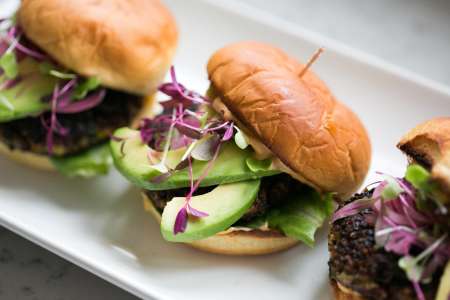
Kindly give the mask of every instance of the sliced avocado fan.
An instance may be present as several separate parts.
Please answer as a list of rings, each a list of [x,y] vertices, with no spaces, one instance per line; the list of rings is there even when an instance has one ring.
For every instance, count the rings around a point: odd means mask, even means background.
[[[59,80],[53,76],[41,74],[38,62],[30,58],[24,58],[19,64],[19,72],[17,77],[11,81],[17,80],[17,84],[12,84],[12,87],[0,89],[0,122],[5,122],[30,116],[38,115],[43,112],[50,109],[50,100],[44,101],[46,97],[50,97],[53,91],[55,85]],[[6,74],[0,75],[0,86],[4,85],[7,80]]]
[[[150,190],[162,190],[186,187],[190,186],[190,177],[187,169],[181,170],[176,172],[163,182],[153,183],[151,179],[162,174],[161,170],[149,161],[148,154],[151,150],[149,146],[142,143],[140,136],[138,131],[127,128],[121,128],[114,133],[115,138],[111,140],[110,144],[112,156],[116,167],[124,176],[139,187]],[[280,173],[279,171],[268,168],[259,168],[251,170],[248,166],[247,160],[253,156],[252,150],[243,150],[239,148],[232,142],[228,142],[223,144],[220,152],[211,169],[201,183],[200,186],[209,186],[255,179]],[[176,150],[172,150],[168,152],[166,163],[170,168],[174,168],[180,162],[182,157],[186,150],[184,147]],[[208,162],[194,159],[192,163],[193,175],[194,180],[198,179],[202,173]]]

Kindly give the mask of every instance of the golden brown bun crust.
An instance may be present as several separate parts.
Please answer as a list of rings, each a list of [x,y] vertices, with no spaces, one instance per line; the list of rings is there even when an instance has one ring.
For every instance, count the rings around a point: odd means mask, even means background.
[[[285,236],[278,232],[271,230],[264,231],[260,230],[249,230],[229,229],[229,230],[221,232],[209,238],[193,242],[187,244],[195,248],[207,252],[228,255],[260,255],[274,253],[288,249],[299,243],[297,240]],[[144,192],[142,194],[144,209],[152,215],[159,223],[161,220],[161,215],[155,208],[152,202]]]
[[[441,186],[447,194],[450,194],[450,117],[442,117],[427,121],[417,126],[402,138],[397,147],[410,157],[410,159],[422,165],[431,170],[431,175]]]
[[[304,66],[280,50],[272,46],[255,42],[241,42],[221,48],[210,59],[208,65],[208,73],[214,89],[222,96],[222,100],[234,116],[278,157],[286,165],[301,177],[306,183],[324,191],[333,191],[345,196],[354,192],[361,184],[369,168],[371,153],[369,138],[364,127],[358,118],[349,108],[337,101],[325,84],[310,70],[300,78],[299,75]]]
[[[348,290],[335,282],[334,280],[330,280],[330,284],[334,297],[335,300],[364,300],[366,299],[356,293]]]
[[[97,76],[105,86],[138,94],[147,94],[155,89],[162,80],[171,63],[177,43],[177,30],[174,18],[166,8],[157,0],[49,0],[42,1],[28,0],[22,0],[18,15],[18,20],[27,37],[35,43],[61,64],[83,76]]]
[[[48,156],[34,153],[33,152],[17,150],[10,150],[5,144],[0,142],[0,155],[3,155],[10,159],[23,165],[28,166],[32,168],[44,171],[56,171],[55,167],[50,160]],[[144,102],[142,107],[130,124],[132,128],[136,128],[140,119],[145,116],[149,116],[152,115],[152,112],[154,100],[154,96],[148,96],[144,98]]]

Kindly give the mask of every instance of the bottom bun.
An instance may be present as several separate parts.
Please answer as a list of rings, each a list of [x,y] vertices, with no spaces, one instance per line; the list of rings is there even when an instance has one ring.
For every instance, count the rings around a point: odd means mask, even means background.
[[[57,171],[50,160],[49,156],[35,153],[28,151],[16,150],[12,150],[5,144],[0,142],[0,155],[3,155],[8,158],[19,163],[39,170],[48,171]],[[153,96],[149,96],[144,98],[142,107],[135,117],[132,121],[131,125],[133,128],[137,128],[139,124],[139,120],[144,117],[152,115],[153,103]]]
[[[333,292],[334,298],[336,300],[366,300],[362,296],[355,292],[345,287],[333,280],[330,280],[330,285]]]
[[[279,232],[274,230],[265,230],[235,227],[237,228],[231,227],[230,229],[220,232],[215,235],[205,239],[192,242],[187,244],[197,249],[212,253],[230,255],[260,255],[273,253],[288,249],[292,247],[298,243],[298,240],[285,236]],[[152,202],[145,193],[141,193],[143,199],[144,209],[152,215],[159,223],[161,220],[161,214],[157,211]]]
[[[18,150],[10,150],[8,146],[3,143],[0,143],[0,154],[12,160],[27,166],[37,169],[45,171],[54,171],[56,170],[50,160],[48,156],[26,151]]]

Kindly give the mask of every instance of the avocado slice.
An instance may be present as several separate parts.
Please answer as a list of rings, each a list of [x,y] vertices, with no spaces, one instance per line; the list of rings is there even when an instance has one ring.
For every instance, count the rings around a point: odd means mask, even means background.
[[[51,95],[58,79],[52,76],[41,74],[39,66],[39,62],[27,57],[22,60],[19,64],[19,77],[21,80],[18,84],[11,88],[5,89],[0,89],[0,122],[7,122],[16,119],[27,117],[31,115],[37,115],[50,108],[49,102],[42,101],[43,97]],[[6,74],[0,75],[0,87],[7,79]]]
[[[450,299],[450,262],[448,262],[445,270],[443,275],[442,276],[436,300],[446,300]]]
[[[192,197],[190,201],[190,205],[197,210],[208,213],[208,216],[200,218],[189,217],[186,229],[184,232],[176,234],[173,231],[176,218],[179,211],[185,204],[185,197],[177,197],[168,202],[162,214],[161,227],[162,236],[168,241],[177,242],[189,242],[210,237],[217,233],[227,229],[238,220],[240,219],[251,206],[256,198],[260,184],[260,180],[251,180],[235,183],[220,185],[208,193],[201,195]]]
[[[115,132],[114,136],[123,139],[125,143],[123,147],[121,141],[111,140],[110,144],[113,160],[118,170],[129,180],[139,187],[150,190],[163,190],[184,187],[188,187],[190,183],[190,177],[187,169],[176,172],[165,181],[158,183],[150,182],[151,179],[161,174],[160,170],[154,168],[147,157],[150,147],[142,143],[138,131],[127,128],[121,128]],[[243,150],[239,148],[232,142],[227,142],[222,145],[220,153],[207,175],[202,181],[200,186],[208,186],[254,179],[266,176],[272,176],[281,172],[268,168],[262,168],[250,169],[247,164],[247,159],[251,158],[252,154],[251,150]],[[186,149],[182,148],[168,152],[167,165],[173,169],[179,163]],[[204,161],[193,160],[192,166],[194,179],[198,179],[208,162]]]

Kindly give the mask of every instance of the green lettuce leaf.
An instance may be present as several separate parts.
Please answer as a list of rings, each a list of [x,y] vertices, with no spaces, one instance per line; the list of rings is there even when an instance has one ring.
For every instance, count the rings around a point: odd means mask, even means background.
[[[280,208],[274,209],[270,211],[267,218],[268,226],[279,230],[287,236],[300,240],[310,247],[313,247],[315,241],[314,237],[317,230],[322,226],[326,219],[330,217],[333,211],[333,207],[332,194],[327,194],[322,196],[317,192],[311,188],[305,186],[301,191],[291,196],[291,198],[287,200],[287,204]]]
[[[411,164],[413,165],[408,166],[405,177],[407,181],[409,181],[415,188],[420,190],[421,189],[425,190],[429,189],[429,185],[430,175],[428,171],[424,168],[419,165],[415,164]]]
[[[99,175],[104,175],[108,173],[110,165],[112,164],[112,159],[109,150],[108,142],[99,146],[98,146],[81,153],[80,154],[62,158],[50,158],[53,164],[59,172],[69,177],[82,177],[87,178]]]

